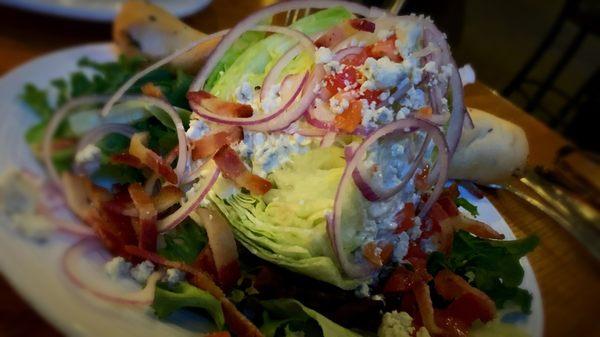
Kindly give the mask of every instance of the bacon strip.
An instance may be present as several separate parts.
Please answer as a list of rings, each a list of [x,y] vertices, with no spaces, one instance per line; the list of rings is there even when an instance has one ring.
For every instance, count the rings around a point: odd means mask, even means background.
[[[144,167],[143,163],[136,157],[128,153],[118,153],[120,154],[115,154],[110,157],[110,161],[112,164],[123,165],[129,166],[134,168],[141,169]]]
[[[268,192],[272,187],[271,183],[267,180],[251,173],[239,157],[235,151],[228,146],[224,146],[215,154],[214,159],[217,165],[225,177],[235,182],[235,184],[248,190],[253,194],[258,195],[262,195]]]
[[[157,215],[157,211],[151,197],[146,194],[140,183],[133,183],[128,186],[129,194],[138,212],[140,228],[138,235],[138,244],[140,248],[150,251],[156,251],[158,232],[156,225]]]
[[[178,179],[173,169],[168,165],[165,162],[159,155],[146,147],[148,141],[149,133],[145,132],[141,133],[137,133],[133,135],[130,142],[129,153],[130,154],[138,159],[142,163],[156,173],[166,179],[169,183],[176,184]]]
[[[486,239],[493,239],[500,240],[505,238],[504,234],[499,233],[486,223],[473,219],[467,217],[461,214],[453,219],[452,224],[455,231],[464,230],[478,237]]]
[[[176,186],[172,185],[167,185],[162,187],[156,195],[152,197],[152,201],[155,207],[157,212],[160,213],[165,211],[174,205],[180,202],[183,196],[183,192]]]
[[[238,336],[243,337],[263,337],[263,335],[257,327],[251,322],[236,308],[234,304],[229,301],[222,290],[213,282],[211,278],[198,268],[184,263],[167,260],[157,254],[146,251],[135,246],[125,246],[125,251],[130,254],[170,268],[175,268],[191,274],[190,282],[199,288],[208,292],[216,298],[220,300],[226,322],[230,330]]]
[[[435,319],[433,306],[428,285],[424,282],[419,282],[421,283],[416,284],[413,290],[420,314],[422,320],[424,325],[430,333],[434,335],[439,334],[443,332],[441,328],[437,325]]]
[[[244,118],[251,117],[253,113],[253,109],[250,105],[237,103],[238,102],[231,102],[223,100],[205,91],[199,90],[201,91],[189,91],[186,96],[192,108],[196,111],[198,105],[214,113],[229,116]]]
[[[240,273],[237,248],[234,236],[229,224],[225,218],[216,210],[205,208],[199,208],[195,211],[199,216],[206,231],[208,236],[208,241],[213,257],[219,281],[223,289],[227,290],[234,286],[241,274]]]
[[[223,130],[208,134],[200,139],[193,142],[192,145],[192,159],[195,160],[207,158],[211,156],[224,146],[236,143],[243,139],[243,131],[241,127],[225,127]]]
[[[355,18],[356,19],[351,19],[348,21],[350,25],[350,26],[359,31],[364,31],[373,33],[375,30],[376,26],[374,22],[369,21],[365,19],[361,19]]]

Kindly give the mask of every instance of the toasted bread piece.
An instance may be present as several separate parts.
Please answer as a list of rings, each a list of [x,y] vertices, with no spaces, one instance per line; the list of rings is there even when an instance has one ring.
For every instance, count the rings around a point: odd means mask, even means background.
[[[519,126],[488,113],[477,109],[469,108],[474,125],[474,129],[464,129],[460,142],[450,164],[449,177],[455,179],[461,179],[470,180],[482,183],[493,183],[505,180],[525,166],[529,150],[528,142],[524,131]]]
[[[207,35],[189,26],[165,10],[147,1],[139,0],[130,0],[123,5],[113,24],[113,40],[124,54],[131,56],[140,55],[150,60],[156,60],[164,57],[183,47]],[[205,59],[221,39],[215,39],[199,46],[174,60],[171,65],[176,68],[191,72],[197,71]]]

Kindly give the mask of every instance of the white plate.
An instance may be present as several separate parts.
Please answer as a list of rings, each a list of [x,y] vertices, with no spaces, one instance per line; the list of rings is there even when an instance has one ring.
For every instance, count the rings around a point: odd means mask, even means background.
[[[105,22],[112,22],[120,6],[126,0],[0,0],[0,4],[37,12],[47,14],[85,20]],[[183,17],[188,16],[206,7],[212,0],[152,0],[152,2],[157,4],[168,11],[179,17]]]
[[[178,317],[176,322],[163,322],[153,318],[149,312],[110,305],[84,295],[74,289],[66,280],[59,266],[59,257],[73,239],[56,236],[51,241],[41,245],[19,237],[11,230],[0,224],[0,269],[9,281],[31,305],[66,334],[72,336],[125,336],[129,337],[176,336],[198,336],[192,332],[207,328],[206,323],[198,322],[197,318],[183,315]],[[0,131],[1,143],[5,145],[0,148],[0,173],[11,166],[24,167],[39,174],[43,172],[39,164],[35,161],[23,139],[23,135],[28,126],[34,123],[37,118],[20,102],[19,96],[25,83],[32,82],[45,87],[51,79],[64,76],[76,69],[76,61],[84,55],[101,62],[115,59],[116,54],[112,44],[92,44],[59,51],[39,58],[14,70],[0,79]],[[522,259],[526,274],[522,286],[533,294],[532,315],[518,323],[534,337],[542,337],[543,327],[543,317],[541,297],[535,277],[528,260]],[[478,205],[481,219],[506,235],[509,240],[515,238],[507,224],[488,199],[478,200],[468,199]]]

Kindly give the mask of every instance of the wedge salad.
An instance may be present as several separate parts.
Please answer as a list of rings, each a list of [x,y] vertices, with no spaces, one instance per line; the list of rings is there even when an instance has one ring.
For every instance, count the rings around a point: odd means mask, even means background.
[[[191,310],[215,323],[216,336],[519,336],[525,334],[513,326],[500,322],[498,311],[507,307],[528,314],[532,296],[520,286],[524,273],[519,261],[538,244],[536,236],[507,242],[502,234],[477,219],[477,208],[464,199],[448,174],[463,131],[475,128],[463,103],[463,84],[445,37],[427,16],[395,16],[382,10],[342,1],[287,1],[254,12],[231,29],[207,35],[186,31],[162,42],[148,37],[149,31],[134,25],[122,36],[130,48],[146,52],[120,57],[117,62],[97,63],[85,58],[78,63],[83,70],[52,82],[52,91],[30,84],[24,88],[22,98],[41,118],[26,134],[26,140],[47,170],[48,179],[17,171],[3,178],[2,207],[11,222],[34,227],[50,219],[60,231],[81,237],[63,256],[63,270],[74,287],[103,300],[127,306],[150,306],[160,320],[181,309]],[[86,283],[75,266],[86,252],[105,249],[113,255],[104,267],[110,276],[132,278],[144,288],[136,293],[109,293]],[[157,13],[146,16],[153,25],[174,20],[156,9]],[[184,43],[178,40],[184,33],[195,38]],[[182,66],[182,60],[192,60],[197,66]],[[154,6],[134,1],[132,6]]]

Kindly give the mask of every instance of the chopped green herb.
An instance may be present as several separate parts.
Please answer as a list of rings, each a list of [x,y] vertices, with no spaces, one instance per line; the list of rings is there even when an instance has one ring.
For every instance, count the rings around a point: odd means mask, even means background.
[[[479,213],[477,207],[464,198],[460,197],[455,200],[455,202],[456,206],[461,207],[468,211],[471,215],[475,217],[479,215]]]
[[[164,241],[164,246],[157,251],[162,256],[170,260],[188,263],[192,263],[207,243],[208,239],[205,230],[189,219],[182,223],[176,228],[164,234],[162,238]]]

